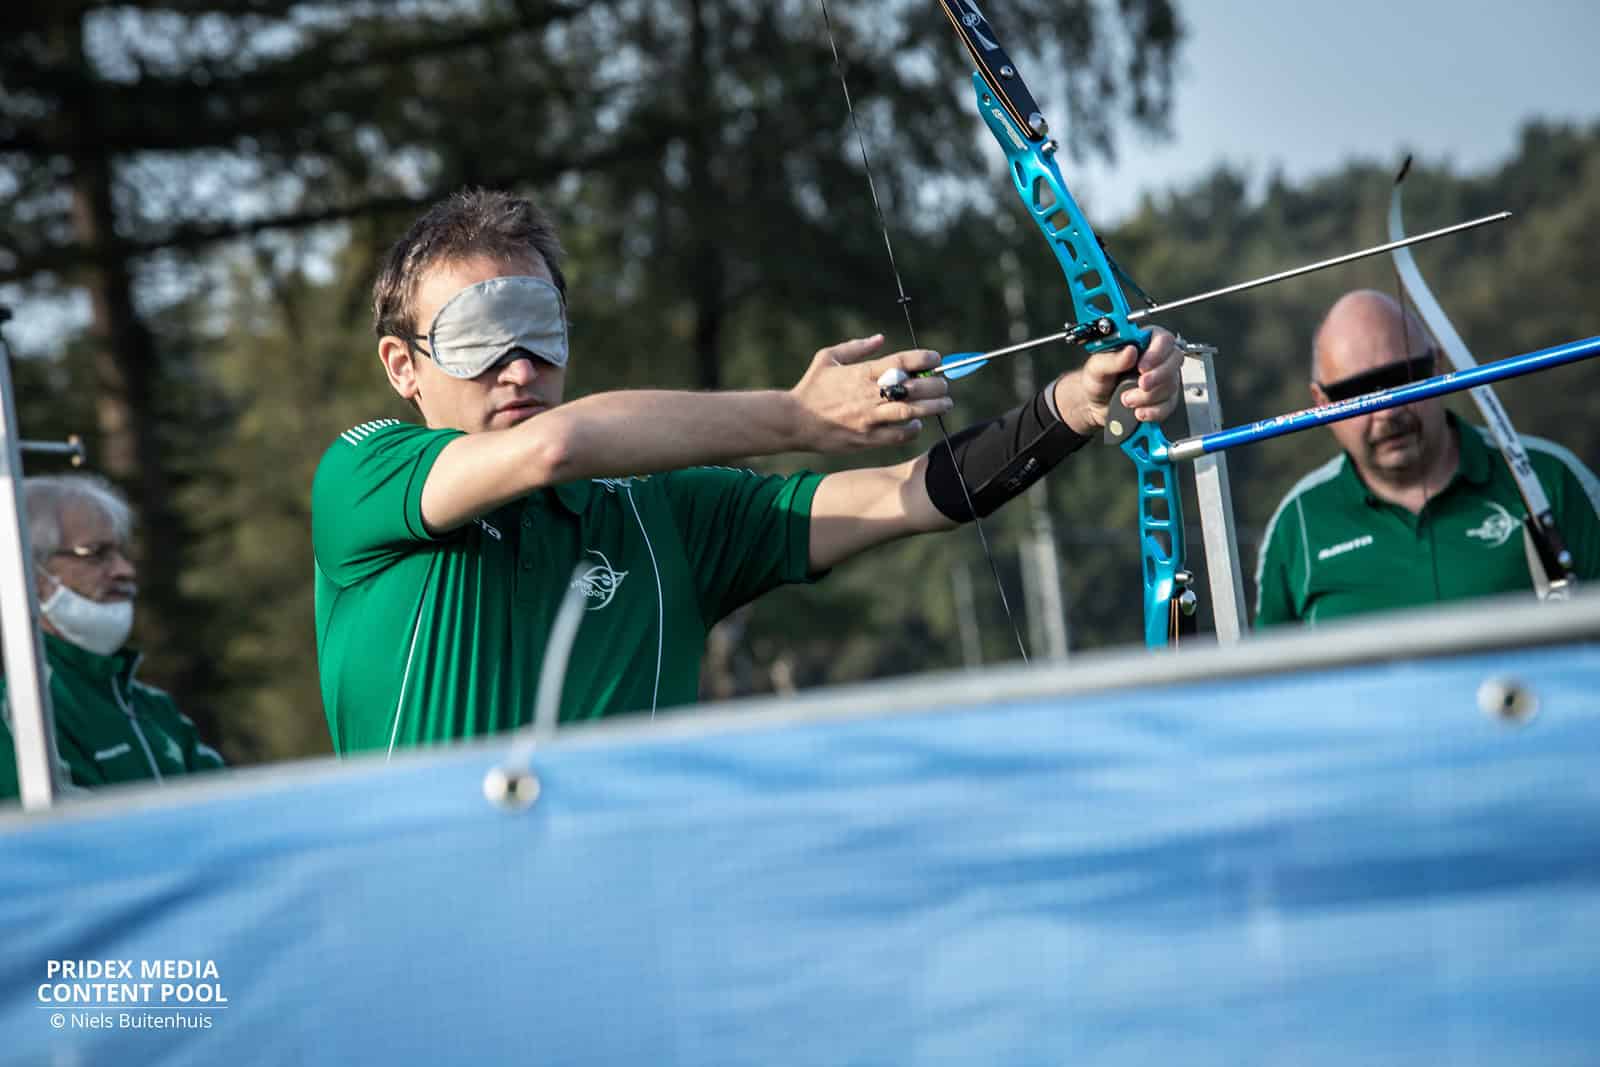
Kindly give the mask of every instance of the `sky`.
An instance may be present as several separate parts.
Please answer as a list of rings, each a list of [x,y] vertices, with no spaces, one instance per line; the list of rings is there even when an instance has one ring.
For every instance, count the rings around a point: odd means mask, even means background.
[[[1518,128],[1529,118],[1600,121],[1600,66],[1593,53],[1600,40],[1600,3],[1593,0],[1523,0],[1522,4],[1475,0],[1178,0],[1179,14],[1190,33],[1179,57],[1171,141],[1153,145],[1125,129],[1119,131],[1118,164],[1071,164],[1066,177],[1091,220],[1115,221],[1136,208],[1141,194],[1185,185],[1224,161],[1240,167],[1258,183],[1278,168],[1291,180],[1331,171],[1352,157],[1397,163],[1408,150],[1431,163],[1449,162],[1460,173],[1482,172],[1507,158],[1516,146]],[[996,17],[1000,0],[991,0],[986,10]]]
[[[1276,168],[1292,181],[1336,169],[1353,156],[1394,165],[1410,150],[1428,164],[1449,163],[1461,174],[1489,170],[1512,154],[1520,126],[1530,118],[1600,121],[1600,66],[1591,54],[1600,37],[1600,0],[1524,0],[1520,5],[1486,0],[1176,0],[1189,35],[1179,56],[1171,140],[1153,143],[1125,126],[1119,133],[1117,163],[1064,161],[1066,181],[1094,225],[1108,227],[1136,208],[1141,196],[1187,185],[1227,161],[1261,185]],[[39,302],[17,307],[17,319],[5,331],[20,352],[42,354],[63,334],[63,322],[87,319],[86,301],[64,307]],[[988,0],[984,7],[1004,30],[1003,0]],[[1060,112],[1047,97],[1040,102],[1048,117]],[[0,299],[14,304],[15,291],[0,286]]]

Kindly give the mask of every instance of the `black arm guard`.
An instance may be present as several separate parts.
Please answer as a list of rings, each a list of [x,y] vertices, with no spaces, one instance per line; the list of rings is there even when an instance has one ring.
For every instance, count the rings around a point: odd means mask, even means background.
[[[924,482],[930,498],[941,513],[958,523],[972,520],[974,508],[978,517],[986,517],[1004,503],[1023,492],[1057,464],[1091,440],[1076,433],[1061,420],[1053,405],[1054,381],[1030,401],[996,418],[967,427],[931,448]],[[970,492],[971,504],[969,508],[963,482]]]

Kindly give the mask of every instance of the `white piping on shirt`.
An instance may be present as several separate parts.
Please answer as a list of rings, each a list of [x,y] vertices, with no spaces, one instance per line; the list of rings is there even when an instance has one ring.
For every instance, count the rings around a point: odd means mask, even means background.
[[[1302,544],[1302,557],[1305,561],[1302,595],[1309,586],[1310,574],[1310,558],[1308,536],[1304,514],[1299,498],[1305,492],[1338,476],[1345,458],[1341,453],[1305,475],[1284,496],[1268,521],[1259,546],[1255,576],[1257,595],[1255,609],[1258,616],[1261,610],[1262,584],[1267,554],[1277,525],[1291,503],[1295,505],[1295,512],[1299,519]]]
[[[1525,434],[1519,434],[1523,447],[1530,452],[1542,452],[1561,462],[1583,490],[1595,514],[1600,517],[1600,482],[1575,454],[1565,447],[1544,438]],[[1481,427],[1474,427],[1491,450],[1497,447],[1487,430]],[[1543,486],[1548,494],[1552,487]]]
[[[386,763],[391,758],[395,746],[401,713],[409,682],[409,676],[413,660],[420,627],[423,603],[419,597],[415,624],[402,680],[402,685],[395,708],[390,741],[386,755]]]
[[[650,539],[639,512],[631,490],[631,485],[624,485],[630,505],[645,542],[652,564],[658,599],[658,641],[656,671],[651,703],[651,720],[655,717],[659,691],[659,683],[662,666],[664,633],[664,601],[658,566]]]
[[[114,676],[111,680],[111,689],[121,708],[127,716],[135,734],[138,739],[146,757],[155,781],[159,784],[163,784],[163,780],[152,751],[138,722],[131,705],[120,690],[117,684],[117,680]]]

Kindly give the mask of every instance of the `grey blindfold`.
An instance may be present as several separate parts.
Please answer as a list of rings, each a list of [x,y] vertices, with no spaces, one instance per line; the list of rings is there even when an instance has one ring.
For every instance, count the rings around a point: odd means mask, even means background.
[[[426,353],[440,369],[454,378],[473,379],[520,350],[557,367],[565,367],[568,360],[568,332],[564,301],[555,284],[533,276],[504,276],[483,281],[458,292],[437,312],[426,336],[431,351]]]

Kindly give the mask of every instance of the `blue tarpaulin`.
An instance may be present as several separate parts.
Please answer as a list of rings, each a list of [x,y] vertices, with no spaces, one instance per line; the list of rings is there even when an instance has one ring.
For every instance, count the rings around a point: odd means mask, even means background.
[[[510,745],[483,744],[398,760],[303,767],[36,819],[7,819],[0,834],[0,1058],[6,1064],[1061,1064],[1583,1064],[1600,1059],[1600,650],[1581,645],[1096,692],[918,703],[889,683],[836,692],[823,715],[759,708],[650,728],[580,732],[534,752],[539,798],[522,812],[491,805],[482,782]],[[49,961],[211,963],[218,1004],[65,1005]],[[1516,726],[1480,711],[1479,688],[1492,676],[1535,680],[1539,714]]]

